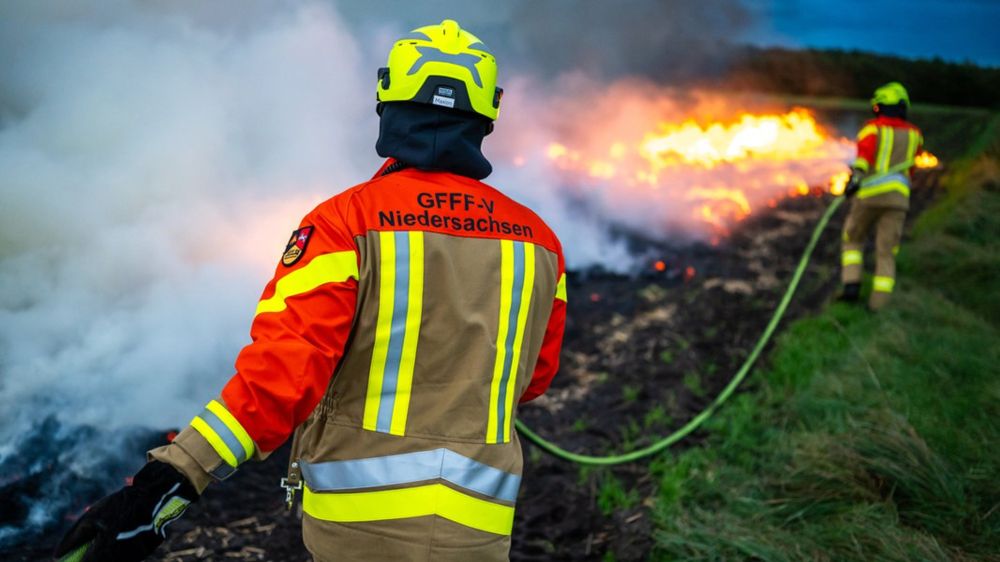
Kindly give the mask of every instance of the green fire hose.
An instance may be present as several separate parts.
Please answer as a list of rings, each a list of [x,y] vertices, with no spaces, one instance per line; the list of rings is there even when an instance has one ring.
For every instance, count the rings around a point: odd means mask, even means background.
[[[575,453],[562,448],[556,444],[543,438],[518,419],[515,424],[519,432],[531,442],[557,458],[584,465],[613,465],[636,461],[660,452],[686,437],[705,422],[734,392],[747,375],[766,346],[784,315],[805,271],[821,235],[835,212],[844,201],[844,197],[837,197],[829,206],[818,222],[805,249],[789,284],[780,302],[755,346],[731,380],[710,405],[700,412],[683,426],[672,433],[643,448],[626,453],[603,456],[594,456]]]

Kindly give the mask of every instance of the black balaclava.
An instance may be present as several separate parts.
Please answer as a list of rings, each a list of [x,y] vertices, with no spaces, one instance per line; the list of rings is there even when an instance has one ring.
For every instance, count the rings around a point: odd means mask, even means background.
[[[383,157],[391,157],[408,166],[427,171],[441,171],[454,173],[476,179],[483,179],[492,172],[492,167],[481,151],[482,141],[490,129],[491,122],[477,114],[413,102],[393,102],[382,104],[379,136],[376,146],[377,153]]]
[[[905,102],[900,102],[893,105],[888,105],[878,104],[876,114],[880,116],[903,119],[907,119],[907,108]]]

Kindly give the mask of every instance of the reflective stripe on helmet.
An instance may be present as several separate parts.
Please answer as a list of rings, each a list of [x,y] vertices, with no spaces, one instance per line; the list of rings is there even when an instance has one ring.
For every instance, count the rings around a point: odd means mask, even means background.
[[[904,103],[908,108],[910,104],[908,93],[904,86],[898,82],[890,82],[876,89],[870,103],[874,105],[895,105],[899,103]]]
[[[395,42],[389,54],[387,68],[380,71],[377,87],[377,98],[379,102],[407,101],[441,106],[476,113],[494,121],[498,115],[501,90],[496,86],[497,68],[495,57],[478,38],[462,28],[452,20],[445,20],[441,24],[422,27]]]

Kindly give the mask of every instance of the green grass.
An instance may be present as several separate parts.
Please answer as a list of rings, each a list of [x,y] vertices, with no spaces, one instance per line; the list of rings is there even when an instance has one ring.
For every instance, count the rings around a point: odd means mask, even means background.
[[[607,516],[617,510],[630,509],[639,504],[640,496],[637,490],[628,488],[609,470],[602,470],[597,473],[598,481],[597,495],[596,499],[598,507],[603,514]]]
[[[650,467],[660,485],[653,513],[656,522],[654,560],[1000,560],[1000,164],[1000,149],[995,145],[986,155],[955,165],[945,180],[950,194],[918,221],[913,242],[903,246],[897,291],[889,308],[876,315],[854,306],[835,304],[822,314],[796,322],[783,332],[765,369],[755,373],[753,390],[736,396],[707,424],[705,445],[659,458]]]

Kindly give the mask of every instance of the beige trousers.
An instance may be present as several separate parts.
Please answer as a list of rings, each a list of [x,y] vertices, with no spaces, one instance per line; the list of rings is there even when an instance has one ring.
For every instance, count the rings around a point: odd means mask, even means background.
[[[843,231],[841,280],[845,284],[861,282],[863,270],[863,250],[865,242],[874,228],[875,234],[875,267],[873,287],[869,300],[869,307],[874,310],[881,308],[887,304],[895,285],[895,255],[898,251],[907,210],[892,207],[874,206],[856,198],[852,203]]]

